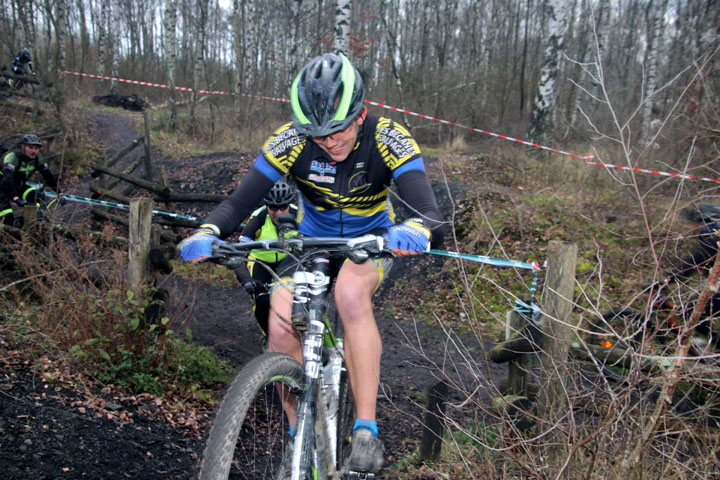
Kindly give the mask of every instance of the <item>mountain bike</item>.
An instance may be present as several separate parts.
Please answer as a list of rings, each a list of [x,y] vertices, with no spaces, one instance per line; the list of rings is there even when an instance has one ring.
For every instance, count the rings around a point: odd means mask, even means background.
[[[350,435],[354,420],[354,405],[344,361],[343,341],[335,333],[326,315],[328,304],[327,298],[332,284],[329,262],[336,259],[348,259],[360,264],[368,258],[392,255],[385,247],[382,236],[367,235],[353,239],[329,237],[293,237],[288,239],[215,245],[211,261],[233,268],[246,259],[253,249],[283,250],[297,260],[292,277],[295,286],[291,322],[300,337],[303,359],[302,364],[289,355],[278,353],[263,353],[247,364],[238,374],[225,394],[212,425],[199,468],[199,479],[204,480],[227,479],[232,469],[240,478],[306,480],[310,479],[373,478],[374,474],[348,471],[342,465],[350,453]],[[288,422],[284,414],[281,400],[295,402],[297,419],[294,436],[290,439]]]
[[[35,184],[29,181],[22,192],[21,198],[29,205],[37,208],[36,220],[40,220],[51,221],[57,208],[62,202],[58,200],[57,194],[53,192],[49,192],[45,191],[44,186],[40,184]],[[12,226],[19,228],[23,227],[25,219],[23,209],[18,209],[14,214],[14,221]]]
[[[3,73],[6,73],[19,76],[21,78],[15,78],[7,76],[6,77],[7,84],[12,88],[16,90],[20,90],[27,86],[30,94],[35,94],[35,86],[33,82],[36,78],[37,72],[33,71],[29,73],[23,66],[18,73],[7,69],[3,69]]]

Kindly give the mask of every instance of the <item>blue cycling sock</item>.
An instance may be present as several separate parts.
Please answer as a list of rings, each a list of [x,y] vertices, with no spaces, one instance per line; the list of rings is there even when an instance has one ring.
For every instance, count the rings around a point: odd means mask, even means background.
[[[377,424],[375,420],[370,420],[357,418],[355,422],[353,429],[353,433],[358,429],[363,428],[367,429],[371,431],[373,435],[373,437],[377,437],[378,431]]]
[[[289,434],[290,438],[293,438],[295,434],[295,430],[292,426],[288,425],[289,430]]]

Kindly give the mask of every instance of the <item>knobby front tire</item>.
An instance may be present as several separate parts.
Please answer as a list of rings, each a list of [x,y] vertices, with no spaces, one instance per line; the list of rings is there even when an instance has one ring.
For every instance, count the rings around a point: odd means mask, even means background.
[[[344,465],[345,461],[349,456],[351,451],[351,437],[355,419],[355,407],[348,374],[344,370],[341,375],[338,404],[338,425],[336,449],[337,455],[336,469],[341,470]]]
[[[301,391],[303,379],[303,367],[289,355],[277,353],[266,353],[254,359],[243,368],[229,387],[213,422],[200,465],[198,479],[203,480],[214,480],[227,479],[232,472],[233,478],[246,479],[277,479],[285,449],[289,447],[287,419],[283,412],[277,385],[278,381],[286,386],[285,390],[297,397]]]

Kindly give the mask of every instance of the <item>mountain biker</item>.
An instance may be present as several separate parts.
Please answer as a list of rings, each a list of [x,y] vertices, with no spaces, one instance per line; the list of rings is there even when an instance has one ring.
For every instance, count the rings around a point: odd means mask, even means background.
[[[718,252],[718,242],[720,242],[720,205],[708,204],[701,204],[696,207],[692,207],[682,210],[680,215],[692,224],[691,233],[695,234],[697,241],[689,254],[681,259],[672,270],[664,274],[664,283],[688,278],[693,275],[701,272],[706,275],[712,267]],[[720,293],[715,292],[711,297],[704,312],[704,318],[709,318],[720,313]],[[698,326],[698,330],[704,333],[710,331],[706,322]],[[692,308],[684,314],[687,318],[691,314]]]
[[[14,74],[19,75],[27,75],[24,68],[26,64],[31,74],[34,74],[31,58],[31,53],[28,48],[24,48],[21,52],[18,53],[11,63],[11,68]],[[15,80],[15,82],[12,78],[10,84],[15,86],[16,89],[20,89],[24,84],[24,80]]]
[[[57,179],[50,170],[46,161],[40,151],[42,144],[41,138],[34,134],[27,134],[22,137],[17,149],[4,155],[2,171],[0,175],[0,216],[5,225],[15,225],[16,223],[11,204],[13,202],[19,206],[23,206],[28,202],[35,202],[39,200],[39,195],[36,189],[26,184],[33,172],[38,171],[43,177],[45,181],[58,195],[58,200],[63,204],[65,200],[58,187]]]
[[[234,270],[238,280],[254,301],[254,314],[265,336],[268,331],[268,318],[270,307],[270,299],[266,287],[274,279],[269,269],[276,271],[281,260],[286,256],[285,252],[265,250],[256,250],[251,252],[250,262],[241,265]],[[277,228],[279,215],[289,213],[296,217],[299,208],[291,203],[294,197],[293,191],[289,185],[282,181],[277,181],[264,198],[265,205],[259,208],[252,213],[241,233],[240,241],[269,240],[275,240],[279,238]]]
[[[303,67],[291,86],[292,121],[280,127],[270,136],[250,170],[230,197],[211,212],[202,226],[177,246],[184,261],[199,262],[212,254],[212,245],[230,234],[278,179],[288,173],[297,182],[299,194],[299,235],[353,237],[369,233],[383,234],[395,255],[416,255],[440,244],[443,238],[442,217],[426,174],[418,145],[405,129],[390,119],[369,115],[364,104],[364,85],[360,74],[343,54],[326,54],[314,58]],[[352,450],[346,466],[355,472],[376,472],[382,468],[384,447],[377,437],[376,400],[379,385],[381,342],[371,303],[372,296],[393,264],[393,258],[367,260],[359,265],[349,261],[336,266],[335,301],[343,326],[346,361],[356,407],[356,420],[353,430]],[[281,263],[279,270],[281,280],[273,285],[269,323],[268,351],[286,352],[302,362],[298,336],[289,323],[292,301],[291,276],[283,277],[284,267],[293,261],[289,255]],[[396,224],[394,211],[388,199],[394,182],[401,199],[414,211],[415,217]],[[295,426],[295,409],[285,408],[291,427]]]

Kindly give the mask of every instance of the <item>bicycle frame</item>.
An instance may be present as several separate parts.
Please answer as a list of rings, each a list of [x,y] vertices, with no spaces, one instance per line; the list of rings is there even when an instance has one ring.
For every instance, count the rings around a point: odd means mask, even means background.
[[[292,462],[292,480],[300,480],[311,467],[308,452],[314,452],[314,435],[308,435],[308,430],[315,427],[316,402],[318,398],[318,383],[323,373],[322,355],[327,324],[325,314],[327,307],[326,299],[330,287],[329,260],[321,257],[314,259],[312,271],[301,270],[294,273],[293,280],[295,287],[292,314],[292,327],[301,334],[305,377],[305,389],[299,400],[296,413],[297,419]],[[329,425],[325,432],[329,434],[333,431]],[[328,443],[333,445],[333,438],[328,438]],[[316,465],[323,460],[314,458]],[[335,465],[334,457],[329,464]]]
[[[247,259],[240,252],[248,253],[254,249],[266,249],[285,250],[289,255],[308,253],[301,258],[297,258],[297,270],[292,274],[294,289],[290,323],[300,337],[302,356],[302,388],[297,399],[295,433],[292,441],[293,449],[289,467],[291,480],[339,478],[343,472],[339,465],[339,430],[347,420],[344,411],[347,407],[341,395],[344,353],[342,340],[336,337],[327,317],[328,297],[332,285],[331,270],[331,261],[338,258],[348,258],[359,263],[372,256],[392,254],[383,248],[384,243],[382,237],[370,235],[354,239],[299,237],[275,241],[261,241],[238,244],[222,244],[214,247],[213,261],[231,267]],[[363,478],[374,478],[374,474],[368,473]]]

